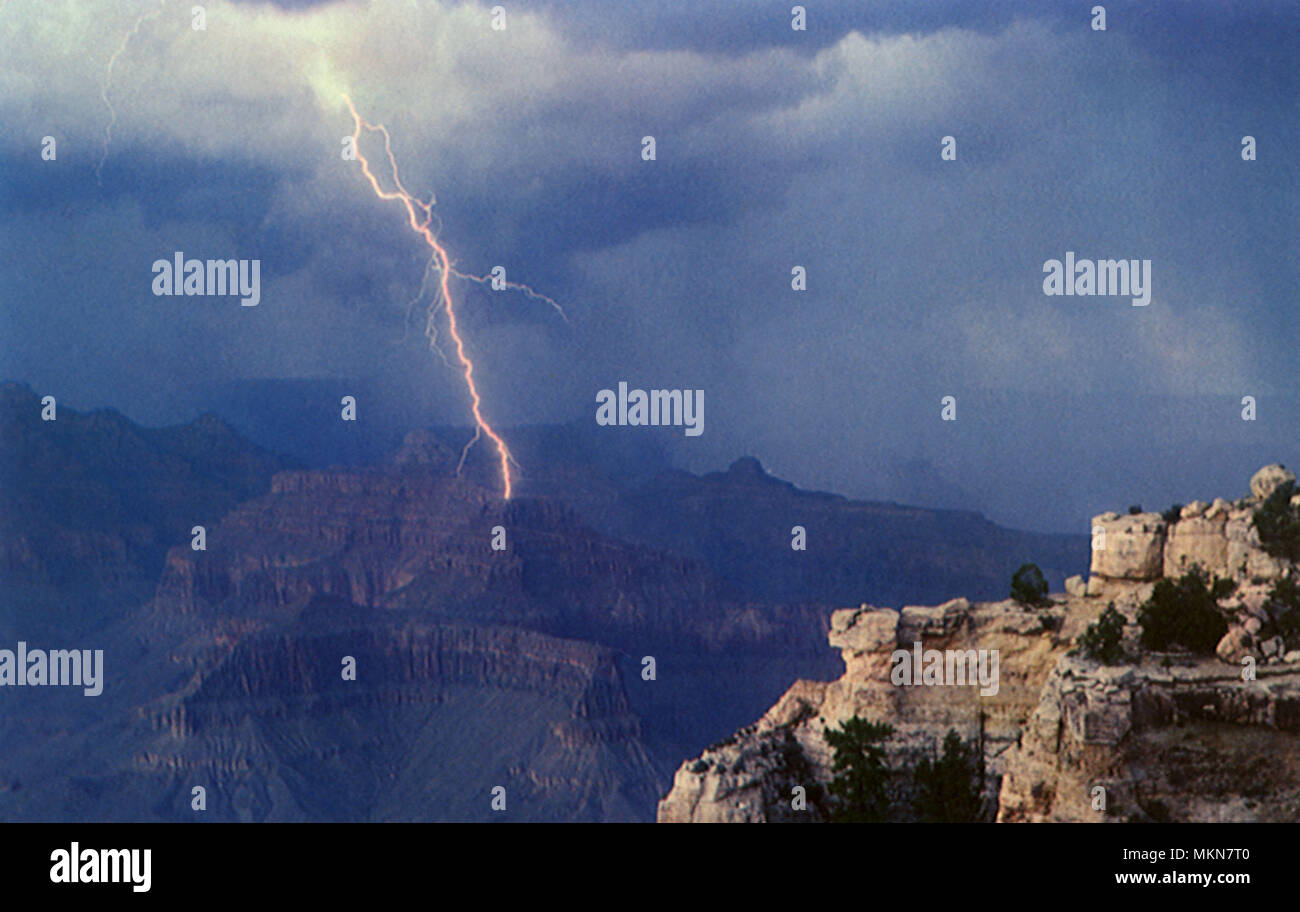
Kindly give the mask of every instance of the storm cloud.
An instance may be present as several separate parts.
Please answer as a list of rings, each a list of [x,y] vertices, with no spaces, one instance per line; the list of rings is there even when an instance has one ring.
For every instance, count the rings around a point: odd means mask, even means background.
[[[1207,3],[1109,4],[1108,31],[1094,32],[1079,4],[808,4],[809,31],[791,31],[788,4],[693,4],[677,13],[655,4],[506,4],[507,28],[493,30],[491,5],[417,2],[205,3],[206,29],[191,28],[191,4],[9,1],[0,10],[0,371],[79,407],[112,406],[147,424],[190,419],[234,379],[366,376],[428,425],[468,421],[459,373],[428,352],[417,295],[427,254],[394,204],[377,199],[339,149],[353,126],[341,95],[390,128],[406,186],[435,207],[457,268],[480,275],[497,265],[563,304],[568,324],[542,302],[466,284],[459,294],[487,410],[497,426],[593,418],[596,391],[617,384],[707,391],[708,433],[674,445],[684,466],[711,469],[749,453],[792,482],[857,495],[981,509],[1001,523],[1078,531],[1091,513],[1150,497],[1233,496],[1261,463],[1296,460],[1300,322],[1297,316],[1296,7],[1263,3],[1235,13]],[[261,304],[152,296],[150,263],[172,254],[261,260]],[[1044,296],[1042,264],[1066,254],[1151,260],[1153,295],[1145,308],[1119,298]],[[958,421],[940,422],[941,397],[956,396]],[[1240,399],[1257,397],[1259,421],[1242,422]],[[1257,138],[1258,160],[1241,160],[1242,136]],[[956,138],[957,161],[940,160],[942,137]],[[807,269],[807,291],[791,290],[793,266]],[[645,135],[656,137],[656,161],[640,158]],[[57,160],[41,159],[45,136],[57,139]]]

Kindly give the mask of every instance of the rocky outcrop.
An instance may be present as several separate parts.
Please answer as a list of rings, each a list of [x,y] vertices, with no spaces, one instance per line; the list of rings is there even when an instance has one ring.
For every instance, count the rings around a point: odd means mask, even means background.
[[[1008,758],[997,818],[1002,821],[1190,820],[1195,821],[1294,821],[1300,818],[1300,668],[1300,651],[1287,651],[1279,605],[1269,599],[1275,583],[1297,569],[1264,551],[1252,517],[1260,503],[1294,475],[1277,465],[1262,468],[1251,480],[1251,496],[1236,502],[1188,503],[1170,523],[1148,514],[1122,518],[1107,513],[1093,521],[1104,534],[1104,549],[1094,551],[1089,592],[1105,594],[1126,617],[1126,651],[1134,663],[1109,668],[1075,655],[1061,660],[1053,671],[1019,747]],[[1154,549],[1164,532],[1162,577],[1174,579],[1195,569],[1234,582],[1234,592],[1218,604],[1228,626],[1212,657],[1141,653],[1136,622],[1140,603],[1150,595],[1154,579],[1148,575]],[[1142,547],[1135,548],[1122,537],[1136,526],[1142,527]],[[1115,531],[1120,532],[1121,550],[1111,551]],[[1140,569],[1125,559],[1141,554]]]
[[[1278,487],[1289,482],[1294,482],[1296,478],[1295,474],[1280,464],[1273,464],[1262,468],[1253,475],[1250,482],[1251,496],[1258,501],[1266,500]]]
[[[1294,473],[1277,464],[1261,468],[1250,480],[1251,496],[1232,502],[1219,497],[1209,504],[1198,500],[1180,508],[1178,516],[1169,518],[1152,512],[1122,516],[1110,511],[1092,519],[1092,555],[1089,585],[1090,594],[1109,597],[1129,590],[1134,584],[1151,582],[1162,577],[1178,577],[1199,565],[1207,574],[1237,582],[1275,580],[1290,571],[1286,562],[1269,555],[1262,547],[1254,521],[1254,511],[1278,486],[1295,479]]]
[[[1028,609],[1012,601],[974,604],[959,598],[936,607],[907,606],[900,611],[866,606],[834,613],[830,642],[840,649],[846,673],[834,682],[798,681],[760,721],[678,768],[671,792],[659,803],[660,822],[768,821],[818,821],[826,818],[823,788],[831,777],[832,752],[823,733],[857,715],[894,726],[895,734],[885,743],[891,769],[899,771],[889,785],[897,819],[909,819],[912,790],[910,771],[921,757],[935,753],[949,729],[982,746],[985,768],[985,799],[993,809],[1005,757],[1034,709],[1048,672],[1095,610],[1094,600],[1062,600],[1043,610]],[[896,650],[913,650],[918,642],[924,650],[984,650],[998,655],[998,692],[982,696],[980,687],[960,684],[938,686],[894,684],[890,679]],[[798,786],[807,794],[806,809],[795,809]]]
[[[1163,570],[1163,555],[1166,542],[1166,523],[1158,513],[1144,513],[1122,516],[1109,512],[1093,518],[1093,543],[1091,576],[1124,581],[1146,581],[1158,578]]]
[[[1228,542],[1226,527],[1232,509],[1226,500],[1216,499],[1211,506],[1196,502],[1183,508],[1179,520],[1169,526],[1163,559],[1163,576],[1178,577],[1197,566],[1227,569],[1228,564]]]
[[[831,645],[840,649],[846,672],[835,682],[799,681],[756,723],[680,766],[657,814],[661,822],[825,820],[832,756],[823,733],[855,716],[892,725],[896,733],[886,741],[893,817],[910,819],[911,771],[953,729],[981,750],[985,804],[1004,822],[1136,820],[1300,820],[1300,650],[1281,636],[1284,625],[1269,595],[1277,579],[1297,573],[1294,565],[1266,554],[1253,523],[1254,509],[1290,475],[1275,465],[1255,474],[1248,499],[1190,503],[1175,516],[1106,513],[1093,518],[1092,576],[1066,579],[1067,593],[1039,612],[1011,602],[971,604],[962,598],[929,608],[843,610],[832,615]],[[1142,652],[1137,614],[1160,578],[1181,576],[1195,568],[1236,583],[1234,592],[1218,604],[1229,629],[1214,657]],[[987,650],[999,654],[1001,685],[995,695],[947,683],[908,685],[894,676],[897,655],[918,643],[923,650]],[[1073,648],[1074,640],[1110,605],[1124,618],[1121,665],[1102,665]]]
[[[1018,749],[1009,758],[1000,792],[999,822],[1086,821],[1297,821],[1300,817],[1300,662],[1259,669],[1257,681],[1243,681],[1239,673],[1215,660],[1188,661],[1163,669],[1152,659],[1135,666],[1108,667],[1069,656],[1054,668]]]

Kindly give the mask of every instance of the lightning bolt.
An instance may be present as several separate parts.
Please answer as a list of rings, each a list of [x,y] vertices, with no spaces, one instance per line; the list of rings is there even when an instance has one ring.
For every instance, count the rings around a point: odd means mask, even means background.
[[[106,125],[101,155],[95,169],[96,183],[102,187],[101,171],[108,155],[113,130],[116,120],[116,112],[109,97],[109,93],[114,69],[119,59],[125,52],[131,40],[139,31],[146,22],[157,18],[162,12],[168,0],[160,0],[158,8],[138,17],[133,26],[124,36],[119,46],[108,61],[104,80],[101,86],[101,98],[109,113],[109,120]]]
[[[397,344],[405,343],[409,335],[411,318],[415,307],[423,298],[426,292],[430,276],[437,272],[435,258],[432,254],[424,269],[420,286],[416,294],[408,303],[403,325],[404,329],[402,337]],[[438,329],[434,317],[436,301],[428,309],[425,332],[430,343],[430,347],[448,368],[452,367],[438,341]]]
[[[518,465],[504,440],[483,415],[481,397],[474,376],[474,364],[467,353],[463,338],[459,330],[451,283],[453,277],[482,284],[492,282],[492,275],[479,276],[454,270],[446,248],[438,241],[438,232],[434,229],[436,196],[432,195],[427,203],[409,192],[403,184],[392,148],[391,134],[383,124],[372,124],[361,117],[349,95],[343,96],[354,122],[352,144],[363,173],[375,195],[381,199],[399,201],[406,211],[409,227],[418,234],[430,250],[430,258],[426,266],[420,291],[408,306],[408,312],[423,297],[425,285],[431,272],[438,273],[437,288],[429,309],[426,331],[432,349],[447,361],[439,345],[435,317],[439,303],[446,316],[447,326],[471,401],[471,410],[475,423],[474,434],[463,449],[457,469],[458,474],[472,445],[485,435],[495,446],[502,478],[504,498],[508,500],[512,494],[511,464]],[[362,131],[381,134],[392,177],[393,190],[385,190],[359,146]],[[563,309],[552,299],[521,283],[503,282],[505,287],[549,304],[568,323],[568,318]]]
[[[547,295],[537,292],[528,285],[500,279],[500,284],[505,288],[522,292],[526,297],[544,302],[553,308],[565,322],[569,322],[566,312],[559,304]],[[496,278],[489,273],[481,276],[464,273],[451,269],[452,274],[460,279],[481,284],[492,284]]]

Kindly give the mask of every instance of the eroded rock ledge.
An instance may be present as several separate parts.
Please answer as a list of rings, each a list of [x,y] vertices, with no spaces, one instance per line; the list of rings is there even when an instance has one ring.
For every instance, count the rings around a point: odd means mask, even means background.
[[[831,780],[832,753],[823,734],[856,715],[892,725],[896,732],[885,744],[891,774],[890,797],[896,819],[911,819],[912,770],[920,757],[936,753],[949,728],[983,748],[988,816],[1003,822],[1183,820],[1187,821],[1300,820],[1300,655],[1257,637],[1266,622],[1261,605],[1274,580],[1296,573],[1295,565],[1265,553],[1251,519],[1258,504],[1293,475],[1278,465],[1256,472],[1246,499],[1188,504],[1172,523],[1156,513],[1103,514],[1093,519],[1094,548],[1089,581],[1075,577],[1040,611],[1011,601],[973,604],[961,598],[933,607],[843,609],[832,615],[830,644],[840,650],[846,672],[834,682],[797,681],[759,721],[681,765],[658,809],[659,822],[816,822],[827,818],[823,787]],[[1239,584],[1233,597],[1225,603],[1234,649],[1219,648],[1219,658],[1147,654],[1135,663],[1107,667],[1074,652],[1074,639],[1112,603],[1126,617],[1125,643],[1130,655],[1138,655],[1136,613],[1161,577],[1177,577],[1195,566]],[[977,686],[904,686],[891,683],[892,654],[920,642],[924,649],[998,650],[1000,683],[996,695],[981,696]],[[1243,680],[1241,659],[1248,654],[1260,661],[1253,680]],[[807,794],[806,810],[793,807],[798,786]]]
[[[1086,821],[1296,821],[1300,815],[1300,662],[1260,668],[1256,682],[1243,682],[1237,670],[1211,658],[1165,669],[1148,659],[1139,666],[1108,667],[1067,655],[1052,671],[1018,749],[1010,757],[1001,787],[999,822]],[[1099,806],[1097,787],[1104,789],[1105,806]]]

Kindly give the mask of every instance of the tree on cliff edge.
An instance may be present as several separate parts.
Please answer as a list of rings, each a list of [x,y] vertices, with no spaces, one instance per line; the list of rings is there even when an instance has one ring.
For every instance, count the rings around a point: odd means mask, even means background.
[[[1049,586],[1040,568],[1034,563],[1024,563],[1013,574],[1010,587],[1010,598],[1024,605],[1032,607],[1045,607],[1051,604],[1048,594]]]
[[[826,728],[824,732],[827,742],[834,749],[833,778],[827,790],[836,799],[831,814],[831,822],[885,822],[888,805],[885,787],[888,771],[884,764],[884,750],[879,744],[895,732],[891,725],[871,722],[856,716],[844,722],[839,731]]]
[[[1197,565],[1176,581],[1168,577],[1158,580],[1150,597],[1139,609],[1138,621],[1142,628],[1141,642],[1146,649],[1163,651],[1180,645],[1196,654],[1213,655],[1217,645],[1228,630],[1228,624],[1218,603],[1237,588],[1232,580],[1213,577]]]
[[[1278,486],[1267,498],[1254,513],[1253,518],[1263,549],[1272,556],[1300,563],[1300,508],[1291,504],[1292,498],[1300,492],[1294,481],[1288,481]]]

